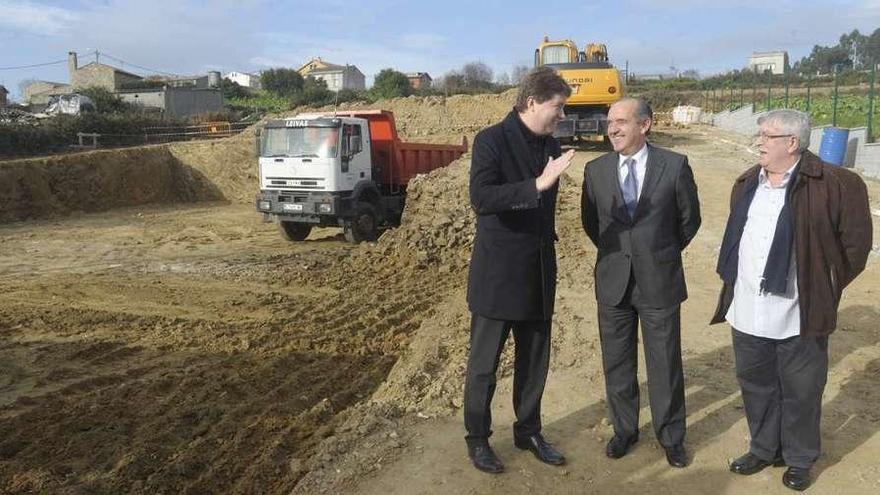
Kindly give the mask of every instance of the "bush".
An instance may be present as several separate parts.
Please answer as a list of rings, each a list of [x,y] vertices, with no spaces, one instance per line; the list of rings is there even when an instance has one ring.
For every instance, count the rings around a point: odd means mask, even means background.
[[[224,99],[237,98],[242,98],[248,95],[248,91],[236,82],[225,78],[222,78],[220,84],[220,88]]]
[[[305,79],[302,91],[293,95],[292,100],[297,105],[301,105],[322,106],[334,103],[336,97],[335,93],[327,89],[326,82],[310,76]]]
[[[248,112],[258,112],[263,113],[267,112],[274,113],[280,113],[291,109],[295,106],[291,99],[265,92],[253,96],[249,96],[241,98],[231,98],[226,101],[226,106],[232,110]]]
[[[296,70],[288,68],[277,68],[264,71],[261,75],[262,88],[279,96],[290,98],[303,91],[305,80]]]
[[[180,126],[187,125],[188,121],[182,119],[170,118],[159,115],[133,112],[125,113],[106,113],[89,112],[78,115],[56,115],[31,124],[0,124],[0,156],[9,157],[18,157],[62,151],[78,142],[77,133],[101,133],[100,142],[102,146],[139,145],[145,142],[144,133],[146,128],[153,127]]]
[[[373,97],[377,99],[387,99],[411,95],[412,90],[407,75],[389,68],[384,69],[375,77],[374,84],[370,91]]]
[[[131,106],[114,93],[102,87],[93,86],[77,90],[77,92],[90,98],[93,102],[98,113],[121,113],[133,110]]]

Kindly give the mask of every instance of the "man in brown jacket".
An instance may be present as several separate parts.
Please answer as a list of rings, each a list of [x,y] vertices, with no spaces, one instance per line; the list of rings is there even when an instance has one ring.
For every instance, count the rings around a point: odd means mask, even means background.
[[[781,479],[786,487],[801,491],[810,486],[810,469],[820,455],[820,422],[822,395],[827,378],[828,360],[827,340],[836,327],[838,306],[843,289],[864,269],[872,245],[872,229],[866,185],[856,173],[823,162],[809,151],[810,123],[808,115],[794,110],[774,110],[758,119],[760,131],[755,140],[760,162],[740,176],[733,185],[730,214],[716,268],[724,283],[712,323],[729,322],[732,329],[737,378],[740,384],[751,439],[749,451],[731,463],[730,471],[744,475],[754,474],[772,464],[789,466]]]

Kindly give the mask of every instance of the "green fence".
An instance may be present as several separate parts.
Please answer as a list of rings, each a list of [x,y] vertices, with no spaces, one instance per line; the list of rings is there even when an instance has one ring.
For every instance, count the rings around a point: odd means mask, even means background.
[[[798,109],[809,114],[813,125],[826,125],[849,128],[866,126],[869,143],[874,141],[873,125],[880,115],[875,104],[876,80],[876,66],[868,71],[862,71],[862,79],[854,85],[842,85],[840,71],[835,72],[831,80],[816,81],[813,77],[798,77],[794,82],[788,73],[773,76],[768,70],[766,76],[745,78],[721,84],[707,83],[702,90],[700,99],[702,108],[713,113],[726,110],[735,110],[751,104],[755,112],[784,108]]]

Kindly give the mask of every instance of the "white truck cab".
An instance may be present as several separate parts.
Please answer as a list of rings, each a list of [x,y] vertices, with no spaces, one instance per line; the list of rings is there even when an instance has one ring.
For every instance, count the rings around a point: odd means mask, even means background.
[[[376,189],[372,175],[370,130],[367,120],[362,118],[329,116],[321,114],[302,114],[292,118],[269,121],[258,137],[260,192],[256,201],[257,209],[264,214],[264,221],[278,221],[282,233],[288,240],[304,240],[314,226],[342,226],[348,239],[354,242],[374,239],[378,225],[385,217],[379,201],[372,205],[362,205],[356,191]]]
[[[365,119],[342,117],[338,118],[309,115],[301,115],[294,118],[270,122],[262,132],[259,161],[260,175],[260,189],[264,191],[338,192],[351,191],[360,180],[371,180],[369,128]],[[359,149],[352,151],[352,145]]]

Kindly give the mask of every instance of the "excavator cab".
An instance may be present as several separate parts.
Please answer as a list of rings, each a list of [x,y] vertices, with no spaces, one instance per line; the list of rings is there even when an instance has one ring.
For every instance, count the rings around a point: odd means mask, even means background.
[[[596,63],[608,63],[608,58],[607,49],[605,44],[597,43],[590,43],[587,44],[583,53],[585,62]]]
[[[610,64],[606,46],[601,43],[590,43],[585,45],[583,51],[579,51],[574,42],[568,39],[552,41],[546,35],[535,51],[535,66],[549,66],[557,71],[570,87],[572,91],[564,108],[565,118],[558,123],[554,132],[554,137],[570,140],[575,139],[600,141],[604,140],[607,129],[607,114],[610,106],[622,96],[623,90],[619,71]]]
[[[578,52],[576,45],[573,41],[566,39],[558,41],[551,41],[545,36],[544,40],[535,51],[535,67],[546,65],[575,63],[581,61],[584,52]]]

